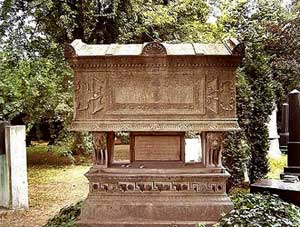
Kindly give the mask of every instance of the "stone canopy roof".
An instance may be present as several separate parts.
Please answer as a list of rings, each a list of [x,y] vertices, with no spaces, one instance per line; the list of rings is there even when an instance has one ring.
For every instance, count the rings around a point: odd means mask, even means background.
[[[66,58],[74,57],[89,56],[152,56],[156,55],[165,56],[189,56],[193,55],[218,56],[226,56],[231,55],[240,56],[244,55],[244,45],[240,43],[235,39],[231,38],[226,40],[220,44],[213,44],[191,43],[183,43],[175,44],[167,43],[156,41],[148,43],[140,44],[87,44],[83,42],[79,39],[74,40],[71,44],[66,44],[64,53]]]

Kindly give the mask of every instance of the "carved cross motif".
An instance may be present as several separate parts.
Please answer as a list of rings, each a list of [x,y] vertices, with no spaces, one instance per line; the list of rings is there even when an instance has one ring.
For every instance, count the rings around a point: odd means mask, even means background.
[[[75,85],[75,91],[79,92],[78,93],[78,94],[82,94],[86,93],[87,97],[85,98],[79,97],[76,99],[77,105],[77,110],[79,111],[83,111],[87,110],[91,108],[92,110],[92,114],[95,114],[100,111],[104,109],[104,100],[103,102],[104,96],[104,81],[99,80],[95,78],[92,79],[86,82],[82,81],[79,80]]]

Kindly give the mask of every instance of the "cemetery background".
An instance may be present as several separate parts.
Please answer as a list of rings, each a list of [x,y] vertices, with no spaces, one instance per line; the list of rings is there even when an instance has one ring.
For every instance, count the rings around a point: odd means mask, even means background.
[[[45,4],[35,1],[29,3],[21,1],[4,1],[1,5],[1,23],[0,30],[2,47],[1,52],[0,110],[6,120],[10,120],[12,124],[26,124],[28,140],[45,139],[59,147],[59,153],[70,158],[91,149],[90,137],[86,135],[67,133],[72,109],[72,74],[62,56],[63,43],[79,38],[88,43],[139,42],[151,41],[156,38],[177,42],[219,42],[226,37],[236,36],[246,44],[247,55],[241,68],[237,73],[238,85],[238,116],[242,132],[228,134],[226,142],[227,148],[224,154],[224,163],[232,175],[228,185],[242,185],[244,180],[244,171],[247,167],[251,183],[265,176],[269,169],[267,160],[268,138],[266,123],[273,107],[273,99],[279,105],[285,101],[286,94],[294,88],[299,88],[300,77],[299,72],[299,3],[292,1],[288,9],[284,8],[279,1],[260,1],[259,7],[251,4],[247,1],[223,1],[215,3],[220,10],[213,12],[215,8],[208,6],[205,1],[141,1],[116,1],[112,4],[105,2],[90,1],[86,3],[81,1],[71,1],[64,3],[52,0]],[[285,157],[278,161],[271,160],[271,166],[284,165]],[[32,155],[37,159],[42,156],[49,162],[51,155]],[[213,13],[217,14],[217,21],[209,15]],[[57,205],[57,210],[68,201]],[[40,183],[32,180],[33,187]],[[29,174],[34,173],[34,169],[29,168]],[[49,147],[46,153],[50,153],[53,147]],[[42,175],[48,167],[41,171]]]

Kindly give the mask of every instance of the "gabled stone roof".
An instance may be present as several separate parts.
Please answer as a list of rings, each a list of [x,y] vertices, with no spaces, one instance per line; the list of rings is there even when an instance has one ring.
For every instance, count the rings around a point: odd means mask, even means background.
[[[181,43],[177,44],[163,43],[156,41],[148,43],[140,44],[87,44],[83,42],[79,39],[75,39],[70,45],[68,43],[65,47],[65,57],[68,58],[72,57],[89,56],[140,56],[138,55],[147,56],[157,56],[155,55],[164,56],[181,56],[202,55],[215,56],[238,55],[244,55],[244,45],[240,43],[235,39],[228,39],[222,44],[213,44],[191,43]]]

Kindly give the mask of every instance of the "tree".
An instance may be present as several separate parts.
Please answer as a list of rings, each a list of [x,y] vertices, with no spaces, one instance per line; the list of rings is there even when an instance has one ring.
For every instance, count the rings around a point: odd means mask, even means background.
[[[297,26],[299,14],[289,11],[289,9],[283,7],[280,1],[272,0],[274,1],[251,1],[251,3],[244,1],[223,1],[220,7],[222,11],[219,21],[229,33],[233,33],[237,34],[239,39],[246,44],[246,55],[241,70],[242,75],[250,91],[249,93],[237,93],[243,96],[239,102],[238,108],[240,124],[245,133],[245,138],[250,148],[251,154],[248,165],[251,183],[263,177],[268,173],[267,153],[269,145],[266,123],[275,103],[281,100],[287,93],[289,89],[299,84],[299,73],[296,71],[299,67],[299,34],[299,26]],[[240,104],[244,104],[245,108],[239,108]],[[249,106],[249,99],[252,101]],[[235,153],[232,150],[228,152]]]

